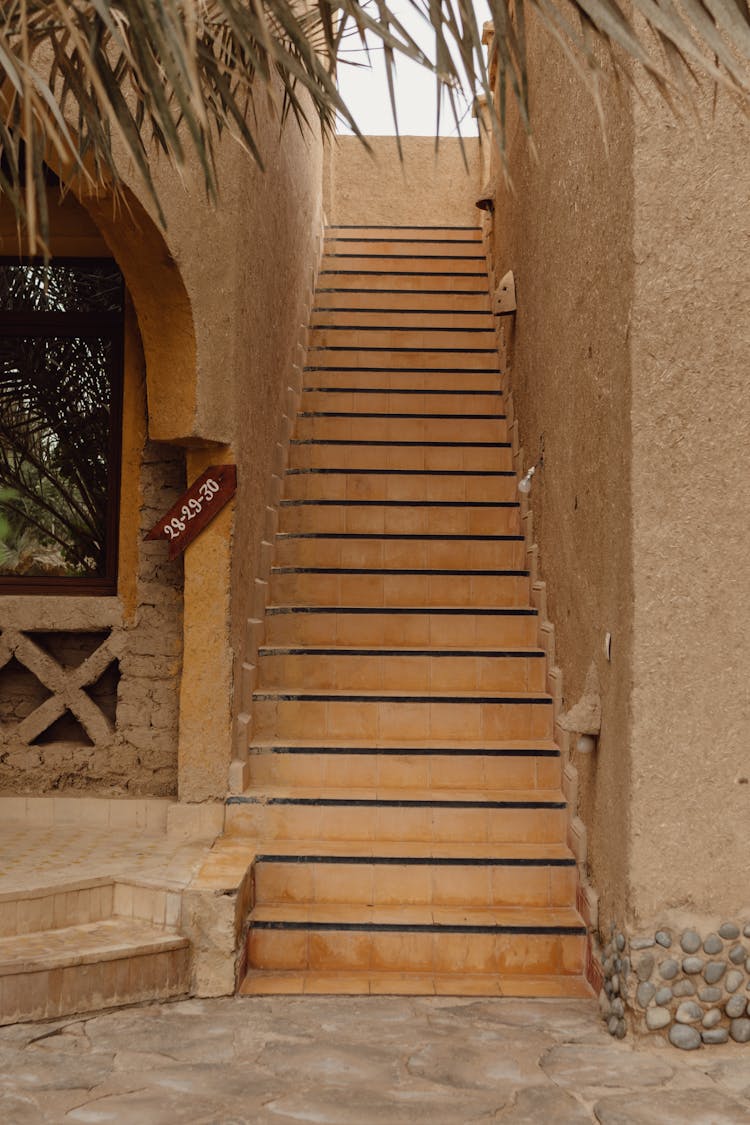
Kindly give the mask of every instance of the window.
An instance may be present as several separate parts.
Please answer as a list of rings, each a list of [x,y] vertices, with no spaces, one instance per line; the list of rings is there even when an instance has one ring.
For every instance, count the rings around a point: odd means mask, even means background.
[[[124,288],[121,274],[112,259],[56,259],[48,263],[0,258],[0,593],[50,593],[115,594],[116,588],[122,389]]]

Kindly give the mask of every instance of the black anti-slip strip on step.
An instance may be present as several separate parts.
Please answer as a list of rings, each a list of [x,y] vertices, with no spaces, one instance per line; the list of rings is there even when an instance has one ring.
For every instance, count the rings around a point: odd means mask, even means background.
[[[532,748],[485,748],[479,749],[471,747],[435,748],[431,746],[407,747],[344,747],[269,745],[271,746],[250,746],[250,753],[256,755],[267,753],[297,755],[315,754],[356,756],[407,756],[442,757],[535,757],[560,758],[560,749]]]
[[[369,223],[371,224],[329,224],[323,229],[327,232],[338,230],[408,230],[431,231],[460,231],[476,233],[481,235],[481,228],[466,226],[441,226],[436,224],[417,226],[413,225],[381,224]],[[323,237],[336,237],[327,234]]]
[[[421,367],[403,368],[391,366],[376,367],[372,366],[348,366],[344,364],[336,365],[317,365],[305,366],[304,371],[309,372],[386,373],[413,374],[462,375],[490,375],[499,377],[501,373],[498,368],[462,368],[454,365],[449,368]]]
[[[528,577],[530,572],[525,569],[467,569],[380,567],[341,567],[327,566],[323,567],[307,566],[302,567],[286,566],[275,566],[271,568],[271,574],[322,574],[355,575],[412,576],[452,576],[471,577],[476,576],[499,577]]]
[[[488,279],[487,271],[476,272],[443,270],[426,272],[422,271],[376,270],[323,269],[319,272],[319,276],[358,276],[362,277],[371,276],[423,277],[427,276],[431,278],[448,277],[467,278],[471,277]]]
[[[552,858],[534,857],[523,858],[511,857],[458,857],[366,856],[320,855],[256,854],[255,863],[267,862],[272,863],[305,864],[310,863],[335,865],[445,867],[564,867],[575,866],[575,858],[556,857]]]
[[[420,239],[377,237],[357,237],[330,235],[325,235],[323,241],[325,242],[365,243],[369,242],[378,243],[384,242],[413,244],[416,242],[424,245],[431,244],[450,245],[448,246],[463,245],[481,246],[482,242],[475,239],[448,239],[432,238]],[[387,229],[400,229],[398,228],[383,228]],[[364,229],[375,229],[373,228],[360,228]],[[406,228],[410,229],[420,229],[418,228]]]
[[[308,351],[323,351],[332,352],[345,351],[349,352],[355,350],[360,353],[367,352],[408,353],[447,353],[459,355],[468,354],[494,354],[498,351],[496,347],[482,348],[453,347],[449,348],[444,348],[425,346],[404,346],[395,347],[391,346],[333,345],[323,345],[313,344],[308,347]]]
[[[511,659],[544,658],[545,654],[543,650],[522,650],[432,649],[420,649],[411,647],[397,648],[374,648],[324,647],[302,646],[297,647],[275,646],[262,646],[258,649],[259,655],[270,656],[302,655],[309,656],[399,657],[472,658]]]
[[[587,932],[585,926],[553,926],[503,925],[497,924],[482,926],[476,925],[430,924],[362,923],[328,922],[262,921],[253,920],[251,924],[254,929],[281,930],[343,932],[401,933],[466,934],[519,934],[537,936],[583,936]]]
[[[365,468],[315,468],[295,468],[286,470],[286,475],[337,475],[418,476],[457,477],[480,477],[485,478],[506,477],[515,477],[516,473],[512,470],[464,470]]]
[[[507,416],[503,413],[482,414],[456,413],[394,412],[319,411],[299,411],[297,416],[301,418],[321,418],[366,419],[423,420],[427,421],[436,420],[464,421],[469,420],[485,421],[506,420]]]
[[[496,508],[519,508],[519,502],[513,501],[434,501],[412,500],[371,500],[287,499],[280,501],[280,507],[309,506],[371,507],[400,508],[404,507],[427,508],[456,508],[460,509],[471,508],[483,509]]]
[[[522,535],[473,535],[451,534],[403,533],[392,533],[322,532],[278,532],[276,538],[285,540],[298,539],[385,540],[410,541],[445,541],[458,542],[462,541],[477,542],[521,542],[526,538]]]
[[[553,703],[551,697],[531,695],[525,696],[468,694],[461,696],[452,696],[440,694],[423,695],[419,694],[369,694],[316,692],[268,691],[261,690],[254,693],[254,699],[260,701],[280,701],[370,703],[388,703],[458,705],[468,704],[477,705],[536,705],[549,706]]]
[[[452,395],[464,397],[471,396],[501,398],[504,394],[499,390],[473,389],[453,389],[393,388],[372,388],[324,386],[303,387],[303,393],[319,393],[342,394],[348,393],[381,395],[386,394],[421,395]]]
[[[421,296],[426,295],[437,295],[441,296],[464,295],[487,299],[488,293],[483,289],[460,290],[454,287],[438,289],[421,289],[414,291],[407,289],[387,289],[383,288],[369,289],[365,287],[338,289],[334,287],[326,287],[318,286],[315,294],[328,294],[333,293],[346,294],[371,295],[417,293]],[[448,310],[434,309],[425,311],[439,312]],[[460,277],[468,275],[459,274],[454,276]],[[419,276],[437,276],[423,274]],[[383,311],[400,311],[396,309]],[[351,311],[346,308],[341,311]],[[484,309],[485,314],[489,311]]]
[[[418,615],[431,614],[438,616],[537,616],[537,609],[522,607],[441,607],[419,606],[414,607],[398,606],[393,607],[375,606],[344,606],[268,605],[265,612],[267,616],[295,613],[348,614],[414,614]]]
[[[262,804],[268,806],[328,807],[389,808],[475,809],[484,810],[493,809],[558,810],[567,808],[565,802],[547,802],[538,800],[526,801],[455,801],[395,799],[274,797],[250,796],[243,794],[226,798],[226,804]]]
[[[403,325],[395,326],[382,324],[368,325],[311,325],[307,326],[312,330],[317,331],[334,332],[338,331],[347,332],[363,331],[372,332],[384,331],[395,332],[436,332],[470,334],[474,335],[478,333],[494,335],[494,327],[486,328],[460,328],[445,326],[428,327],[422,324],[412,325]],[[474,350],[476,349],[448,349],[450,350]],[[397,348],[393,350],[407,350],[402,348]],[[371,348],[365,348],[362,350],[374,350]]]
[[[387,260],[401,259],[407,261],[427,260],[432,261],[438,260],[486,262],[486,256],[482,254],[454,254],[444,253],[428,255],[408,252],[404,254],[379,252],[377,253],[349,251],[342,252],[338,251],[331,252],[324,249],[324,256],[330,259]]]
[[[291,438],[291,445],[369,446],[382,447],[462,448],[490,448],[494,449],[511,448],[511,443],[506,441],[502,442],[495,441],[483,442],[461,442],[402,440],[391,440],[337,439]]]
[[[429,315],[437,315],[442,316],[451,315],[492,317],[493,313],[488,309],[467,310],[446,308],[408,308],[404,307],[396,308],[337,306],[313,306],[311,313],[326,313],[341,312],[349,314],[358,313],[363,313],[368,315],[383,314],[391,315],[396,314],[401,315],[416,314],[420,316]],[[321,328],[336,327],[331,325],[310,325],[315,328]],[[447,328],[444,330],[457,331],[464,331],[468,329],[456,328]],[[351,290],[342,290],[334,291],[328,290],[325,292],[355,292]],[[387,292],[382,289],[372,292]],[[371,326],[363,325],[363,329]],[[419,328],[425,328],[421,324]],[[438,330],[430,328],[430,331]]]

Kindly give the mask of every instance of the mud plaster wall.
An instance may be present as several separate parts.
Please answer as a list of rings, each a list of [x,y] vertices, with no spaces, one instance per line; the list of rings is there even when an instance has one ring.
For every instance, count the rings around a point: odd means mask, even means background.
[[[750,693],[747,670],[747,639],[750,632],[750,397],[750,122],[721,95],[714,109],[710,92],[701,106],[702,132],[677,125],[667,112],[651,100],[636,108],[634,253],[638,265],[632,319],[633,548],[635,560],[635,603],[632,753],[632,906],[636,922],[646,925],[669,909],[694,915],[741,917],[748,908],[747,846],[750,811]]]
[[[544,440],[544,468],[535,476],[530,499],[543,579],[547,582],[549,618],[555,624],[557,662],[563,670],[564,705],[567,709],[580,698],[589,666],[595,661],[601,683],[603,711],[602,734],[596,756],[572,755],[579,772],[580,812],[588,831],[588,860],[604,921],[624,902],[628,873],[630,651],[632,624],[631,538],[629,494],[630,368],[628,328],[633,282],[632,124],[628,107],[611,88],[603,92],[610,153],[606,161],[599,125],[591,102],[554,42],[529,18],[530,93],[539,162],[531,158],[524,133],[516,118],[510,122],[509,155],[513,192],[507,190],[496,162],[493,175],[497,198],[490,239],[497,277],[514,270],[518,305],[514,330],[510,320],[502,321],[511,349],[511,384],[527,466],[535,461]],[[612,632],[612,663],[604,657],[604,637]]]
[[[356,137],[340,136],[326,150],[324,207],[328,224],[340,225],[362,224],[427,226],[432,225],[477,226],[479,213],[473,204],[481,188],[481,155],[477,138],[467,138],[464,142],[465,164],[459,140],[452,138],[441,138],[436,152],[434,139],[426,137],[402,137],[404,160],[400,163],[395,137],[370,135],[367,139],[372,151],[368,152]]]

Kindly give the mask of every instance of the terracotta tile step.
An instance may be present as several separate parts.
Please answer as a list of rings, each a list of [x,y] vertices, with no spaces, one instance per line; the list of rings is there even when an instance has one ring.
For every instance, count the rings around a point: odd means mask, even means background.
[[[488,416],[503,416],[503,397],[498,386],[480,391],[406,388],[384,390],[379,387],[308,387],[303,391],[301,405],[303,414],[318,413],[379,414],[465,417]]]
[[[298,439],[317,439],[324,442],[337,441],[356,441],[373,443],[379,441],[395,442],[410,441],[419,443],[432,442],[450,443],[503,442],[509,441],[506,417],[409,416],[318,412],[313,414],[297,414],[293,436]]]
[[[330,644],[359,645],[376,644],[450,648],[508,646],[532,646],[538,641],[538,613],[533,609],[473,607],[469,609],[457,607],[392,607],[386,610],[375,607],[306,607],[271,605],[266,608],[266,644]]]
[[[363,538],[355,536],[317,536],[312,532],[309,536],[280,534],[275,539],[274,559],[279,566],[352,566],[442,569],[523,569],[526,559],[525,541],[521,535],[481,539],[433,539],[382,537]]]
[[[338,347],[373,349],[391,348],[464,352],[481,351],[497,355],[497,343],[494,324],[486,328],[474,327],[466,329],[444,328],[432,328],[427,325],[407,325],[400,327],[389,324],[364,326],[334,325],[310,328],[308,334],[308,346],[317,348]]]
[[[264,787],[260,790],[227,799],[225,833],[267,840],[358,840],[448,843],[560,843],[564,838],[566,821],[565,804],[561,794],[551,791],[525,790],[457,792],[447,797],[432,791],[278,788]]]
[[[496,348],[480,347],[465,349],[430,347],[381,346],[351,347],[334,345],[325,347],[307,347],[305,371],[323,371],[327,369],[415,370],[424,372],[445,371],[470,373],[476,371],[500,374],[498,354]]]
[[[586,931],[575,910],[560,908],[484,909],[459,909],[432,907],[297,906],[290,904],[279,907],[256,907],[251,916],[251,927],[248,937],[248,966],[262,970],[381,971],[451,973],[495,973],[569,975],[582,973]]]
[[[348,234],[339,233],[324,237],[323,252],[327,255],[352,255],[396,257],[408,256],[418,259],[422,257],[471,257],[477,261],[487,263],[483,243],[473,237],[453,238],[441,237],[439,233],[432,233],[429,238],[409,238],[409,232],[403,232],[401,237],[384,238],[372,235],[360,238],[355,231]]]
[[[368,471],[330,468],[321,470],[291,468],[284,477],[284,499],[412,500],[432,500],[440,502],[471,502],[517,500],[517,475],[509,470],[490,470],[487,474],[481,473],[467,474],[462,471],[452,474],[431,470],[415,472],[376,468]]]
[[[323,278],[332,272],[343,271],[365,275],[403,276],[420,280],[435,275],[441,278],[459,277],[462,283],[464,277],[479,278],[488,286],[487,260],[484,255],[438,257],[433,255],[419,256],[402,255],[333,253],[323,252],[319,277]]]
[[[512,450],[510,442],[478,442],[362,441],[324,441],[320,439],[293,439],[290,446],[290,468],[345,468],[350,469],[385,468],[418,471],[422,470],[465,471],[473,472],[490,471],[508,471],[512,469]]]
[[[392,226],[372,224],[368,225],[347,225],[333,224],[325,228],[324,238],[346,238],[403,239],[431,241],[435,239],[482,242],[482,228],[467,226],[455,226],[443,227],[434,225],[414,226],[402,225]]]
[[[520,532],[520,505],[514,501],[472,502],[455,502],[448,504],[426,501],[282,500],[279,506],[279,530],[283,533],[306,532],[330,532],[338,534],[393,534],[410,532],[414,534],[483,535],[516,534]]]
[[[529,573],[524,570],[479,572],[349,568],[273,568],[270,575],[270,595],[273,603],[315,606],[437,606],[528,606],[530,601]]]
[[[575,905],[576,895],[576,866],[573,856],[557,859],[538,856],[520,859],[502,854],[466,857],[438,856],[371,856],[317,854],[308,849],[295,855],[275,851],[272,842],[256,856],[254,871],[255,905],[259,907],[276,905],[423,906],[490,909],[498,907],[562,907]]]
[[[440,287],[435,279],[429,279],[429,288],[419,289],[403,285],[399,288],[375,287],[366,285],[342,287],[336,285],[335,275],[329,275],[327,279],[320,279],[314,298],[314,309],[316,313],[320,310],[370,310],[379,312],[401,311],[424,313],[491,313],[490,299],[487,286],[467,290],[463,279],[460,291]]]
[[[0,1023],[47,1018],[184,994],[189,988],[189,941],[173,931],[130,919],[115,918],[107,920],[0,940]]]
[[[354,368],[342,369],[328,368],[323,372],[305,370],[304,386],[307,391],[323,388],[369,394],[375,396],[391,392],[422,393],[431,398],[449,394],[455,400],[456,396],[476,394],[500,394],[500,377],[497,372],[436,370],[425,371],[391,368],[377,370]]]
[[[328,259],[319,273],[314,304],[319,304],[322,295],[332,291],[352,290],[371,293],[406,291],[411,296],[421,292],[449,298],[449,308],[462,307],[454,300],[458,296],[469,293],[480,294],[483,298],[483,308],[488,306],[488,277],[486,272],[456,274],[452,272],[441,273],[369,271],[365,269],[355,270],[352,259],[347,266],[342,265],[335,259]],[[440,308],[439,300],[433,303]]]
[[[546,663],[544,650],[484,649],[450,649],[373,646],[264,646],[258,651],[258,676],[261,689],[274,688],[282,684],[300,684],[307,689],[436,691],[544,691],[546,684]]]
[[[407,996],[430,995],[457,996],[493,996],[549,998],[592,999],[593,991],[582,976],[541,976],[502,974],[468,974],[457,972],[443,974],[423,973],[356,972],[272,971],[252,970],[245,978],[238,993],[243,996],[264,995],[390,995]]]
[[[552,737],[553,713],[551,697],[540,693],[423,693],[319,691],[281,687],[274,690],[256,691],[253,697],[254,732],[257,736],[285,739],[299,737],[348,739],[352,738],[407,739],[454,738],[460,741],[482,739],[531,739]]]
[[[561,783],[561,762],[558,749],[550,742],[484,745],[429,743],[379,744],[354,741],[324,744],[301,740],[284,744],[256,740],[250,748],[250,773],[252,788],[275,787],[301,787],[446,790],[449,794],[458,789],[491,790],[559,790]]]
[[[495,331],[496,323],[490,310],[460,311],[447,309],[413,308],[390,309],[386,308],[373,308],[353,309],[345,307],[327,307],[313,307],[311,314],[310,328],[340,327],[360,329],[389,327],[396,328],[412,328],[418,326],[422,329],[479,330]]]

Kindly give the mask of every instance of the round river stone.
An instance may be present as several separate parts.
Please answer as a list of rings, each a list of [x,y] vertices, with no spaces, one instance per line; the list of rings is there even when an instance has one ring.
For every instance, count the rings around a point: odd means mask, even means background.
[[[703,944],[703,949],[707,954],[712,955],[720,953],[723,948],[723,943],[720,937],[715,932],[708,935]]]
[[[647,953],[639,958],[636,964],[636,973],[640,981],[647,981],[652,974],[654,967],[655,960],[653,954]]]
[[[729,1035],[728,1029],[724,1028],[716,1028],[711,1030],[707,1030],[702,1033],[702,1041],[708,1045],[725,1043],[728,1041]]]
[[[703,974],[704,978],[709,985],[716,984],[723,976],[726,971],[726,964],[716,961],[712,961],[707,964]]]
[[[737,944],[730,949],[728,955],[731,962],[737,965],[741,964],[745,959],[747,955],[747,950],[743,945]]]
[[[655,935],[655,941],[664,948],[669,948],[672,943],[672,933],[666,930],[658,930]],[[750,927],[747,928],[750,932]]]
[[[669,980],[674,979],[679,970],[679,965],[675,960],[670,958],[665,960],[659,967],[659,973],[662,979]]]
[[[713,1028],[721,1022],[722,1016],[720,1009],[716,1008],[711,1008],[704,1016],[702,1022],[703,1026],[708,1029]]]
[[[698,933],[694,930],[688,930],[684,931],[680,943],[682,949],[685,953],[692,954],[697,952],[701,947],[701,939]]]
[[[668,1025],[671,1021],[671,1014],[666,1008],[660,1007],[651,1007],[646,1013],[646,1025],[651,1030],[655,1030],[660,1029]]]
[[[745,1014],[746,1000],[744,994],[738,994],[730,997],[725,1006],[725,1013],[732,1019],[737,1019]]]
[[[701,1034],[694,1028],[680,1024],[676,1024],[671,1027],[669,1034],[669,1041],[675,1046],[684,1050],[693,1050],[698,1048],[701,1044]]]
[[[696,974],[701,972],[704,967],[704,960],[700,957],[694,956],[690,956],[683,959],[682,967],[685,972],[689,974]]]
[[[740,1043],[745,1043],[750,1041],[750,1019],[744,1018],[738,1018],[732,1020],[730,1027],[730,1034],[733,1040]]]
[[[639,984],[636,993],[636,999],[638,1003],[642,1008],[646,1008],[656,994],[655,986],[650,981],[644,981]]]
[[[689,980],[683,978],[677,981],[676,981],[671,990],[674,997],[682,997],[695,995],[696,990],[694,984]]]
[[[739,937],[740,933],[739,927],[735,924],[731,922],[724,922],[719,928],[719,935],[723,938],[729,940],[733,940]]]
[[[724,986],[728,992],[732,993],[737,991],[744,980],[744,976],[738,969],[731,969],[726,975],[724,982]]]
[[[666,986],[657,990],[655,997],[656,1004],[661,1005],[669,1004],[669,1003],[672,998],[672,991],[670,987]]]
[[[700,1006],[695,1001],[684,1001],[678,1006],[675,1017],[678,1023],[685,1024],[692,1023],[702,1018],[703,1012]]]
[[[700,989],[698,995],[700,1000],[706,1003],[715,1003],[722,999],[722,989],[717,987],[710,986]]]

